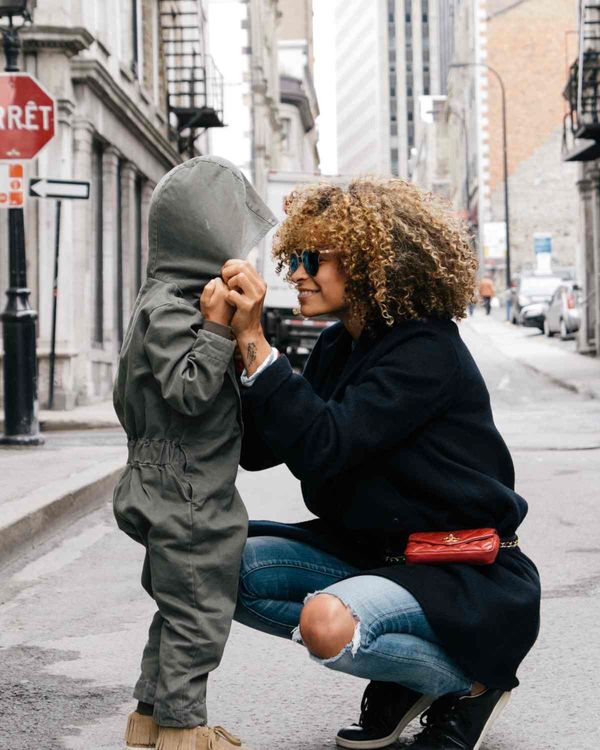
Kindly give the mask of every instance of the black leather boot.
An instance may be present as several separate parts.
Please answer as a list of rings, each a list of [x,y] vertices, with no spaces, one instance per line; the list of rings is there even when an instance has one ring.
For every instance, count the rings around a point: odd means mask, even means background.
[[[404,687],[396,683],[371,681],[368,685],[361,700],[361,712],[358,724],[340,729],[336,737],[336,745],[347,748],[362,748],[369,749],[386,747],[396,741],[408,723],[425,710],[433,699]]]
[[[423,715],[420,720],[424,728],[417,736],[410,747],[414,750],[479,750],[484,737],[509,700],[510,692],[494,689],[488,689],[475,696],[464,696],[448,695],[437,699]]]

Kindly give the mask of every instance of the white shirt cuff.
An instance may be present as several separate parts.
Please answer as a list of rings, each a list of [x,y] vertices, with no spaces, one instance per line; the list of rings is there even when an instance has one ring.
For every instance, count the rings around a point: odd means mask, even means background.
[[[271,352],[264,361],[250,377],[247,376],[246,369],[244,369],[240,377],[240,381],[242,385],[248,387],[252,385],[260,374],[269,366],[275,362],[279,356],[279,352],[275,347],[271,347]]]

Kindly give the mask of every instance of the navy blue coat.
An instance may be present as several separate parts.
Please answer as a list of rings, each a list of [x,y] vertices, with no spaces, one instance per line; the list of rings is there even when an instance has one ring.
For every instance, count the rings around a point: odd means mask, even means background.
[[[319,518],[302,524],[279,526],[279,534],[302,539],[358,565],[362,570],[391,579],[410,591],[421,605],[442,645],[471,678],[493,687],[509,689],[517,685],[516,670],[538,635],[540,590],[537,568],[520,549],[501,550],[494,565],[383,565],[385,550],[402,552],[408,533],[495,527],[503,538],[513,534],[527,513],[526,501],[514,491],[514,471],[510,454],[494,424],[488,391],[480,373],[452,320],[410,321],[361,335],[353,351],[351,337],[340,322],[323,331],[301,375],[295,374],[283,355],[242,392],[244,425],[241,464],[246,470],[260,470],[284,462],[301,482],[306,507]],[[251,524],[251,534],[261,533],[261,524]]]

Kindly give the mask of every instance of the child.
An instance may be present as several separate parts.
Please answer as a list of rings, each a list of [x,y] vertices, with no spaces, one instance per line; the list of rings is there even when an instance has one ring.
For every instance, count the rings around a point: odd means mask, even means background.
[[[122,347],[114,393],[115,409],[128,437],[128,464],[114,491],[114,511],[119,527],[146,548],[141,584],[157,603],[134,694],[139,706],[129,717],[125,740],[130,747],[156,747],[162,750],[227,750],[241,747],[241,742],[220,727],[206,727],[206,686],[208,673],[218,666],[230,629],[235,604],[240,560],[247,533],[247,513],[234,484],[239,461],[242,429],[239,394],[232,355],[236,345],[229,324],[235,309],[226,302],[227,288],[218,276],[226,259],[244,257],[277,221],[240,171],[224,159],[209,156],[192,159],[169,172],[155,189],[150,208],[148,278],[140,290]]]

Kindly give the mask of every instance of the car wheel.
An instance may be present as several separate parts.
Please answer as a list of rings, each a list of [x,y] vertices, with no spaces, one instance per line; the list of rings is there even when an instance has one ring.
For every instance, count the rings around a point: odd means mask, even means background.
[[[568,329],[564,320],[565,319],[561,319],[560,324],[560,339],[564,341],[570,339],[571,335]]]
[[[543,331],[545,336],[551,338],[549,337],[553,337],[554,333],[554,332],[551,331],[547,318],[545,318],[543,324]]]

